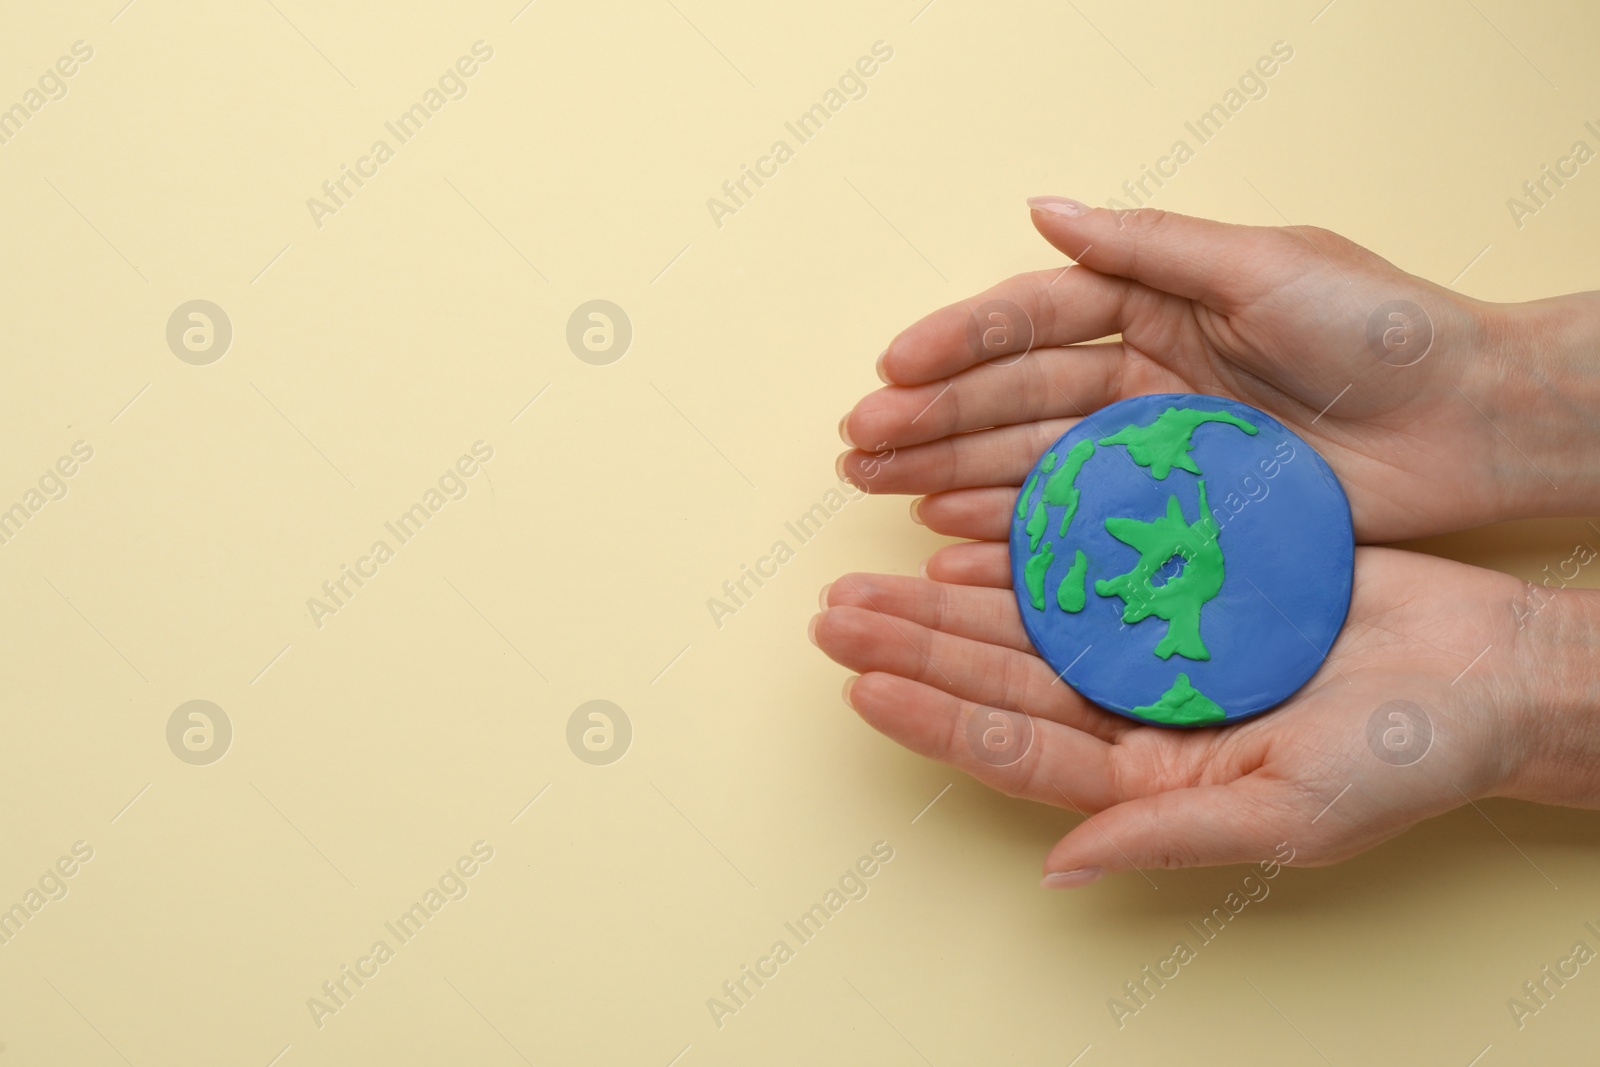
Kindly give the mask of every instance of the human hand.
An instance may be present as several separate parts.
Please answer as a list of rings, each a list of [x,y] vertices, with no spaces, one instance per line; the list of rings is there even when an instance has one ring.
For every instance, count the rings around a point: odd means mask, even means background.
[[[933,494],[916,506],[920,521],[956,534],[1005,512],[1031,463],[1076,419],[1118,399],[1151,393],[1190,392],[1229,396],[1269,412],[1309,441],[1337,472],[1349,495],[1357,540],[1366,543],[1417,537],[1521,516],[1588,513],[1600,507],[1600,478],[1579,442],[1600,430],[1600,293],[1511,306],[1481,303],[1404,272],[1374,254],[1324,229],[1235,226],[1151,210],[1115,212],[1042,197],[1033,202],[1032,220],[1043,236],[1079,265],[1017,276],[969,300],[938,310],[897,335],[879,362],[879,375],[892,384],[862,399],[840,425],[846,440],[874,449],[841,456],[840,474],[873,493]],[[1001,343],[987,348],[968,339],[975,310],[988,301],[1007,301],[1027,317],[996,333]],[[894,464],[880,463],[885,448],[894,450]],[[1404,301],[1421,313],[1385,306]],[[1089,343],[1120,332],[1118,341]]]
[[[1179,730],[1140,725],[1104,711],[1079,696],[1031,649],[1012,591],[1005,545],[988,543],[948,548],[947,569],[964,583],[852,573],[827,586],[810,634],[824,653],[859,675],[846,684],[846,700],[870,725],[915,752],[939,759],[1010,795],[1073,809],[1091,816],[1050,850],[1044,885],[1065,888],[1094,881],[1105,872],[1261,861],[1286,842],[1293,850],[1291,865],[1323,865],[1351,856],[1429,817],[1491,794],[1587,806],[1600,805],[1593,709],[1596,694],[1590,666],[1597,614],[1589,592],[1563,591],[1554,607],[1518,618],[1524,585],[1512,577],[1424,555],[1385,548],[1358,548],[1349,618],[1318,673],[1279,709],[1233,726]],[[986,752],[984,731],[997,727],[1011,747]]]

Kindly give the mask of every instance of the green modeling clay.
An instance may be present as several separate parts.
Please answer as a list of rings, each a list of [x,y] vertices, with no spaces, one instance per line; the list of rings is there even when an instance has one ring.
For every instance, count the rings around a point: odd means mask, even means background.
[[[1081,495],[1074,483],[1086,461],[1093,455],[1095,448],[1093,441],[1082,440],[1072,448],[1060,470],[1055,472],[1046,482],[1042,494],[1042,504],[1049,506],[1065,506],[1066,510],[1061,521],[1058,536],[1065,536],[1069,525],[1077,509]]]
[[[1074,562],[1059,586],[1057,592],[1057,603],[1062,610],[1069,613],[1077,613],[1084,607],[1086,598],[1085,579],[1088,560],[1080,549],[1076,553]]]
[[[1069,453],[1065,464],[1046,480],[1043,491],[1025,527],[1031,551],[1036,551],[1048,524],[1047,509],[1054,506],[1065,507],[1057,535],[1064,537],[1077,509],[1081,495],[1075,486],[1075,481],[1083,465],[1094,452],[1094,443],[1086,440],[1078,443]],[[1049,472],[1054,469],[1056,456],[1052,453],[1046,457],[1042,470]]]
[[[1044,585],[1046,573],[1053,560],[1052,547],[1048,542],[1042,552],[1032,555],[1024,566],[1024,581],[1030,597],[1030,601],[1035,609],[1041,611],[1045,610]]]
[[[1016,519],[1022,519],[1027,509],[1027,503],[1039,478],[1039,472],[1033,472],[1029,477],[1016,506]],[[1045,473],[1051,472],[1056,464],[1056,457],[1053,452],[1046,454],[1041,463],[1041,470]]]
[[[1224,558],[1217,539],[1220,528],[1208,506],[1204,480],[1198,483],[1200,517],[1192,524],[1186,522],[1176,495],[1169,497],[1166,516],[1149,523],[1130,518],[1108,517],[1104,528],[1114,537],[1140,552],[1139,562],[1128,573],[1094,583],[1100,596],[1118,596],[1124,600],[1123,623],[1135,623],[1153,615],[1168,622],[1168,630],[1153,652],[1164,660],[1176,653],[1197,662],[1211,659],[1199,633],[1201,607],[1217,595],[1224,578]],[[1151,580],[1174,555],[1184,558],[1183,573],[1156,587]]]
[[[1102,445],[1126,444],[1130,457],[1139,465],[1148,468],[1155,479],[1163,481],[1174,467],[1196,474],[1201,473],[1189,455],[1193,445],[1192,436],[1197,427],[1208,422],[1223,422],[1237,427],[1250,435],[1258,434],[1255,426],[1227,412],[1169,407],[1148,426],[1131,425],[1108,437],[1099,440]]]
[[[1017,502],[1015,515],[1016,519],[1021,520],[1027,512],[1027,505],[1039,477],[1039,472],[1034,472],[1028,477],[1023,490]]]
[[[1186,674],[1180,673],[1171,687],[1152,705],[1135,707],[1132,713],[1154,721],[1176,725],[1190,725],[1224,720],[1225,716],[1223,709],[1191,685]]]
[[[1036,552],[1047,527],[1047,510],[1045,500],[1041,499],[1035,506],[1025,526],[1025,531],[1029,538],[1029,545],[1030,551]]]

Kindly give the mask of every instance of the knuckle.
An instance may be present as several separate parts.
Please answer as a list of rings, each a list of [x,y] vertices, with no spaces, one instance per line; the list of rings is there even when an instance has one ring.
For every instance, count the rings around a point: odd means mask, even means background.
[[[952,620],[959,618],[959,607],[954,601],[953,596],[954,586],[942,583],[937,583],[931,586],[934,591],[931,628],[939,632],[951,632],[948,623]]]
[[[1149,845],[1145,855],[1146,866],[1161,869],[1176,869],[1189,868],[1203,865],[1201,859],[1194,849],[1169,838],[1163,838]]]
[[[957,714],[942,718],[942,736],[934,739],[934,753],[943,761],[959,765],[971,759],[972,755],[969,745],[967,728],[970,717],[975,713],[975,706],[968,702],[961,701],[957,709]]]
[[[1326,247],[1339,243],[1345,242],[1345,237],[1321,226],[1308,225],[1295,227],[1299,232],[1309,238],[1315,243]]]
[[[917,681],[942,689],[945,688],[943,675],[935,664],[943,658],[939,643],[939,634],[919,627],[919,632],[912,638],[908,638],[917,657],[913,675]],[[894,630],[902,629],[891,622]]]
[[[1044,757],[1042,745],[1037,733],[1029,752],[1013,769],[1015,773],[1002,789],[1007,795],[1050,803],[1059,803],[1065,800],[1065,796],[1052,778],[1050,764]]]
[[[1150,208],[1117,209],[1115,216],[1118,229],[1141,238],[1163,230],[1171,226],[1171,214],[1165,210]]]
[[[940,386],[943,391],[930,402],[937,406],[941,405],[940,396],[944,396],[942,413],[940,422],[948,432],[953,432],[962,425],[963,399],[964,389],[967,383],[952,379],[947,386]]]
[[[1353,242],[1338,233],[1319,226],[1292,225],[1273,228],[1271,232],[1280,251],[1315,260],[1343,260],[1349,258],[1353,249],[1359,248]]]
[[[1017,296],[1034,296],[1044,291],[1040,279],[1050,273],[1046,271],[1023,271],[1012,275],[993,290],[998,294]]]
[[[1056,305],[1051,283],[1060,271],[1050,270],[1020,274],[1014,280],[1025,312],[1032,319],[1035,341],[1039,336],[1051,334],[1055,328]]]
[[[1019,670],[1019,656],[1006,655],[1001,659],[996,668],[999,675],[999,691],[1001,695],[1000,707],[1019,710],[1028,706],[1028,682],[1024,671]]]

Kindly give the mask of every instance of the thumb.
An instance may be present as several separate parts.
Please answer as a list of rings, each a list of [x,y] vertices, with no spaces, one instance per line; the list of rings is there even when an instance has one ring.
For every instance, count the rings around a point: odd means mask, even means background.
[[[1132,279],[1154,289],[1201,302],[1220,311],[1232,311],[1255,300],[1310,267],[1332,265],[1314,241],[1330,247],[1335,235],[1302,227],[1292,229],[1235,225],[1147,208],[1127,210],[1095,208],[1067,198],[1048,196],[1029,199],[1033,225],[1050,243],[1082,265],[1100,273]]]
[[[1090,883],[1108,872],[1193,867],[1264,861],[1289,862],[1297,842],[1286,839],[1285,827],[1304,825],[1303,813],[1290,809],[1284,792],[1245,777],[1225,785],[1193,787],[1158,793],[1110,807],[1090,817],[1065,836],[1046,857],[1044,888],[1069,888]]]

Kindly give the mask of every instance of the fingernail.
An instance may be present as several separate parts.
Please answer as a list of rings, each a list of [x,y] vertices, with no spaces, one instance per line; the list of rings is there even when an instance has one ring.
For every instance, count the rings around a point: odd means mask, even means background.
[[[819,605],[824,611],[829,607],[828,600],[828,593],[834,583],[830,582],[822,585],[819,595]]]
[[[1055,196],[1030,197],[1027,202],[1031,209],[1067,217],[1078,217],[1091,210],[1086,204],[1070,198]]]
[[[1079,887],[1099,880],[1105,872],[1100,867],[1087,867],[1063,871],[1055,871],[1046,873],[1040,883],[1041,887],[1049,889],[1063,889]]]
[[[925,559],[919,565],[918,569],[919,575],[925,579],[929,577],[928,572],[928,563]]]
[[[918,497],[911,499],[909,507],[911,520],[919,525],[926,525],[920,515],[920,506],[925,498]]]
[[[848,413],[839,421],[838,432],[840,437],[843,442],[851,447],[855,447],[855,443],[851,438],[848,432],[847,425],[849,415]]]
[[[851,453],[847,452],[841,454],[836,461],[835,469],[838,478],[842,481],[846,481],[865,492],[868,488],[861,481],[847,473],[846,462]]]
[[[842,698],[844,703],[854,709],[853,703],[851,701],[851,690],[858,676],[849,676],[843,684],[842,693]]]
[[[820,648],[816,636],[816,631],[818,623],[822,617],[822,613],[819,612],[810,619],[807,632],[808,638],[813,645]]]
[[[875,365],[875,371],[880,380],[886,384],[893,384],[886,373],[885,364],[888,349],[886,348],[877,358]]]

